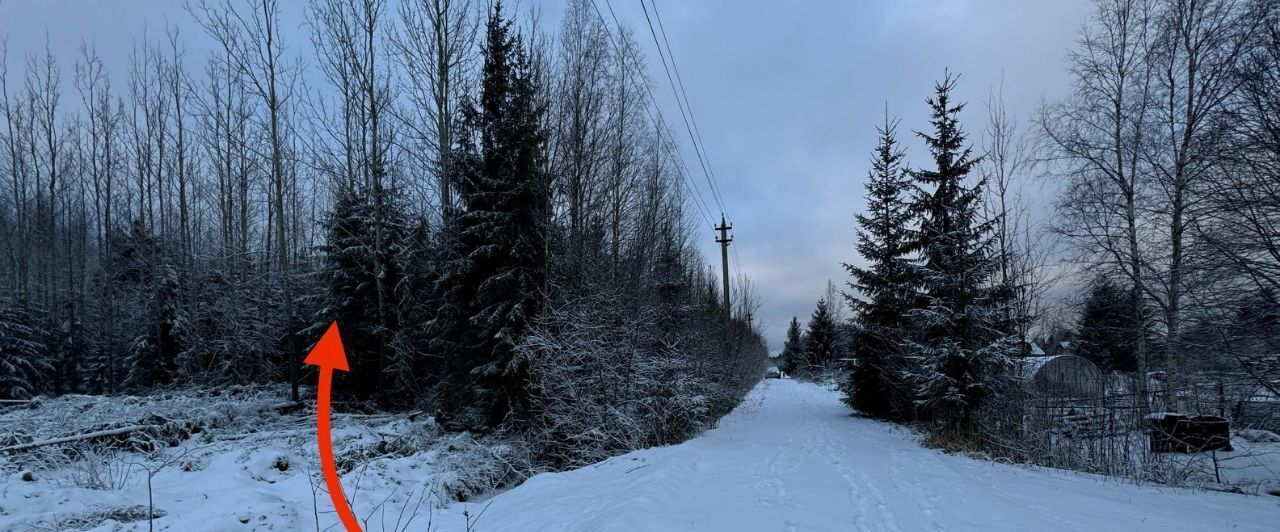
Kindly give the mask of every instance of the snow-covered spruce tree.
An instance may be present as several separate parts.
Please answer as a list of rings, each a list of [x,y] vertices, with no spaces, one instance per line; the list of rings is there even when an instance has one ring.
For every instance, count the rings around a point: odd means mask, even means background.
[[[325,303],[310,336],[316,337],[334,320],[340,321],[352,371],[335,378],[336,387],[366,398],[380,392],[387,394],[387,370],[390,365],[390,336],[399,329],[400,291],[387,289],[382,297],[393,300],[380,302],[375,286],[380,276],[385,286],[395,288],[403,281],[402,269],[407,253],[409,226],[395,190],[384,189],[381,209],[374,202],[367,186],[341,191],[327,220],[326,243],[319,248],[323,255],[324,267],[321,273],[328,287]],[[382,253],[377,249],[375,233],[380,230],[384,244]],[[393,311],[380,315],[379,304]]]
[[[512,21],[504,18],[500,2],[491,11],[487,24],[479,102],[465,104],[458,152],[454,158],[455,182],[462,208],[456,220],[452,254],[437,285],[446,290],[449,309],[437,317],[454,347],[446,354],[447,376],[439,401],[444,421],[457,428],[495,426],[512,416],[522,418],[528,411],[527,362],[515,356],[514,348],[522,339],[531,322],[543,310],[547,287],[547,227],[550,210],[550,187],[543,163],[545,139],[542,122],[544,110],[537,95],[539,79],[521,37],[512,33]]]
[[[1091,281],[1077,328],[1077,340],[1071,345],[1076,354],[1092,361],[1105,371],[1135,372],[1137,368],[1136,347],[1132,334],[1135,329],[1134,305],[1130,299],[1132,292],[1118,284],[1108,276],[1100,276]]]
[[[658,316],[655,344],[649,347],[655,351],[661,350],[678,343],[689,320],[691,291],[681,258],[682,249],[675,235],[674,223],[668,221],[662,223],[656,239],[658,248],[649,280]]]
[[[48,342],[53,366],[52,381],[52,393],[59,395],[66,393],[80,393],[85,391],[83,374],[85,364],[84,355],[91,350],[87,342],[83,323],[74,305],[69,302],[64,305],[63,313],[50,326],[56,333]]]
[[[53,371],[44,333],[19,300],[0,298],[0,399],[27,399],[44,392],[42,381]]]
[[[793,374],[805,365],[805,357],[803,349],[803,343],[801,327],[797,318],[793,316],[789,324],[784,344],[780,356],[780,370],[788,374]]]
[[[147,310],[149,322],[142,332],[134,338],[126,364],[128,371],[126,378],[126,387],[138,390],[148,390],[154,387],[172,384],[177,375],[178,359],[184,347],[187,318],[182,301],[181,280],[177,269],[168,261],[163,260],[156,266],[152,280],[152,295]]]
[[[390,373],[396,379],[391,385],[396,391],[397,399],[416,402],[426,399],[431,388],[435,386],[440,373],[438,357],[431,356],[432,330],[427,326],[436,309],[434,284],[439,278],[439,266],[445,249],[436,239],[441,231],[432,231],[428,219],[422,215],[416,219],[406,216],[407,232],[404,237],[400,258],[401,282],[392,287],[399,327],[392,336],[391,345]]]
[[[843,296],[855,313],[850,377],[844,386],[846,401],[854,408],[870,416],[889,419],[911,418],[913,390],[903,378],[905,367],[901,346],[909,311],[916,306],[915,271],[910,258],[913,216],[906,200],[911,187],[910,175],[903,162],[905,155],[896,138],[897,120],[890,120],[886,112],[885,123],[877,128],[879,140],[874,152],[866,186],[866,211],[854,215],[858,225],[856,250],[867,263],[865,267],[843,264],[853,279],[848,285],[857,293]]]
[[[188,311],[188,318],[194,334],[188,341],[188,346],[179,359],[179,374],[186,380],[202,385],[278,381],[286,372],[281,359],[287,355],[286,343],[282,338],[285,322],[278,298],[266,298],[262,296],[270,293],[267,278],[239,274],[221,263],[199,272],[191,284],[196,287]],[[295,292],[309,295],[300,299],[300,309],[310,309],[320,304],[322,286],[314,275],[301,280],[305,289]],[[100,356],[96,374],[106,376],[111,371],[103,371],[111,363]]]
[[[116,235],[107,269],[113,276],[112,284],[120,301],[121,332],[127,342],[121,374],[124,387],[134,390],[146,391],[156,386],[171,384],[178,375],[178,359],[185,349],[191,327],[185,301],[184,278],[165,245],[141,220],[135,220],[128,231]]]
[[[922,288],[923,306],[910,312],[913,333],[907,339],[906,353],[913,361],[913,379],[922,416],[940,425],[943,431],[963,439],[974,434],[973,414],[985,399],[998,392],[1006,380],[1012,350],[1016,347],[1014,338],[998,328],[1001,306],[991,279],[999,265],[990,255],[992,222],[979,219],[983,182],[966,185],[966,179],[978,160],[972,157],[957,118],[964,104],[954,104],[950,98],[957,79],[948,72],[930,100],[932,132],[919,134],[933,156],[933,168],[912,171],[917,189],[911,206],[920,218],[914,245],[920,256],[914,272]]]
[[[1275,289],[1264,289],[1258,291],[1238,307],[1228,326],[1228,337],[1232,342],[1231,352],[1239,353],[1248,360],[1267,360],[1273,353],[1280,352],[1280,297]],[[1269,371],[1280,374],[1280,364],[1272,363]]]
[[[805,346],[806,360],[810,372],[815,376],[832,367],[839,357],[836,334],[836,324],[831,315],[827,301],[820,298],[808,323]]]

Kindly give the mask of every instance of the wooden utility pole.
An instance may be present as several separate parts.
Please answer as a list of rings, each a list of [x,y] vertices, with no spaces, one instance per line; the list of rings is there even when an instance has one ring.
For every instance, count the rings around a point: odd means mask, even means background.
[[[724,340],[726,355],[729,352],[731,323],[732,318],[731,311],[728,254],[728,247],[733,238],[727,234],[733,228],[727,225],[722,213],[722,220],[720,225],[714,229],[720,233],[715,242],[720,243],[722,250],[722,269],[723,295],[725,318]]]

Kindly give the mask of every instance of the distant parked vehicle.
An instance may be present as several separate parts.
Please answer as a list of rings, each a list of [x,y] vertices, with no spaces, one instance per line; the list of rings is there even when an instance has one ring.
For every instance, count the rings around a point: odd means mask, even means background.
[[[772,379],[779,379],[783,377],[779,369],[775,367],[771,367],[766,370],[765,374],[765,378]]]

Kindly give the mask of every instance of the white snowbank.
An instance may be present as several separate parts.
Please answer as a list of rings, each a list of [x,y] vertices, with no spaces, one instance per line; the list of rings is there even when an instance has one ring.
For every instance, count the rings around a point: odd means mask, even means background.
[[[198,391],[143,397],[66,397],[0,413],[0,438],[19,444],[56,442],[105,423],[156,415],[171,419],[200,420],[204,428],[176,447],[162,446],[157,453],[141,453],[75,444],[40,446],[36,452],[0,453],[0,531],[55,530],[131,531],[148,529],[148,510],[154,507],[155,529],[176,531],[295,530],[340,530],[318,469],[313,408],[287,416],[276,414],[277,393],[242,390],[230,396],[212,397]],[[465,434],[439,435],[431,419],[412,420],[400,415],[355,415],[340,413],[334,416],[334,447],[346,495],[369,530],[424,530],[437,509],[457,497],[491,492],[506,473],[503,453],[519,451],[478,441]],[[24,469],[34,469],[34,481],[22,481]]]

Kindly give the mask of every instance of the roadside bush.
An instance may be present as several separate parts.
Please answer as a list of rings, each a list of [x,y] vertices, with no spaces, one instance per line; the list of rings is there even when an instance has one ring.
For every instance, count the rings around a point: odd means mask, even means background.
[[[499,443],[489,440],[478,440],[469,433],[451,433],[438,447],[438,458],[435,469],[440,472],[440,476],[433,488],[436,492],[436,499],[442,505],[455,501],[466,501],[521,482],[534,474],[534,468],[529,450],[521,441],[513,440]]]
[[[749,350],[739,349],[737,357],[725,357],[720,340],[706,341],[705,327],[686,337],[682,328],[673,330],[658,311],[646,311],[609,298],[595,298],[553,308],[516,349],[529,364],[535,423],[527,437],[538,459],[552,469],[579,467],[639,448],[678,443],[698,434],[737,405],[762,374],[762,360],[748,359]]]

